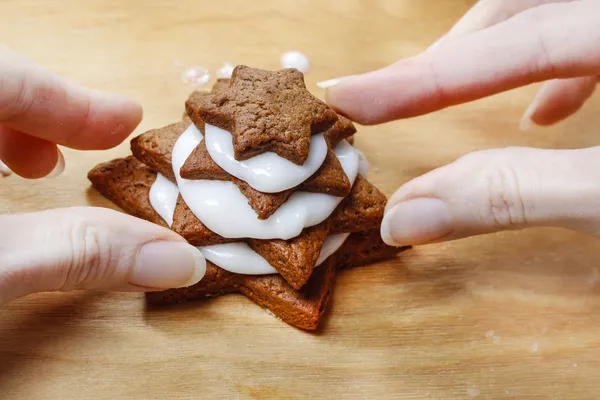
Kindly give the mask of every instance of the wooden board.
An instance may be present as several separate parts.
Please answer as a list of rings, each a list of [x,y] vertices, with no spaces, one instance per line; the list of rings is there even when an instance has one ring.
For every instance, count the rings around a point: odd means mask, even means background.
[[[234,295],[208,302],[184,305],[168,311],[145,310],[142,295],[87,293],[33,295],[0,308],[0,394],[5,399],[300,399],[337,398],[360,399],[597,399],[600,364],[600,296],[598,291],[600,247],[594,239],[558,230],[531,230],[490,236],[419,248],[395,262],[341,273],[333,298],[332,310],[320,334],[309,334],[287,327],[241,296]],[[89,86],[135,96],[144,104],[145,118],[137,132],[178,119],[191,88],[181,83],[180,75],[188,66],[203,66],[214,72],[224,61],[276,69],[282,52],[295,48],[308,54],[314,66],[307,78],[309,87],[319,80],[373,69],[424,49],[451,26],[474,1],[361,0],[231,1],[101,0],[77,1],[41,0],[5,0],[0,3],[0,36],[7,44],[54,71]],[[599,100],[591,101],[579,115],[556,128],[523,133],[517,130],[520,117],[538,87],[531,87],[424,117],[361,130],[356,143],[371,160],[371,180],[389,195],[403,182],[473,150],[514,145],[556,148],[592,146],[598,142]],[[77,205],[111,206],[88,187],[86,171],[100,161],[127,154],[127,143],[112,151],[83,153],[66,150],[66,173],[54,180],[27,181],[12,177],[0,181],[0,212],[23,212]]]

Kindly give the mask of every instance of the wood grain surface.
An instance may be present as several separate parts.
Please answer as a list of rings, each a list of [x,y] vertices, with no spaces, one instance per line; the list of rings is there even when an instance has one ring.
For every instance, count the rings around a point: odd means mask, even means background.
[[[600,246],[594,239],[559,230],[538,229],[494,235],[414,249],[395,262],[344,272],[339,276],[330,312],[320,333],[310,334],[290,328],[238,294],[163,310],[147,310],[141,294],[63,293],[31,295],[0,308],[0,397],[8,399],[342,399],[598,399],[600,366]],[[191,87],[182,83],[180,76],[189,66],[202,66],[213,72],[225,61],[276,70],[281,52],[292,49],[304,51],[313,63],[306,81],[316,94],[323,95],[314,85],[319,80],[373,69],[423,50],[456,21],[474,1],[444,0],[270,0],[178,1],[156,0],[1,0],[0,5],[0,40],[51,70],[85,85],[137,97],[144,105],[145,117],[137,132],[178,120]],[[520,117],[538,87],[530,87],[423,117],[360,130],[356,145],[371,159],[371,180],[389,195],[405,181],[477,149],[518,145],[552,148],[575,148],[598,144],[599,100],[593,100],[575,118],[554,128],[522,133],[517,128]],[[0,181],[0,212],[25,212],[61,207],[88,205],[112,207],[89,187],[85,172],[97,163],[129,152],[127,143],[111,151],[85,153],[65,150],[67,165],[64,175],[52,180],[26,181],[13,176]]]

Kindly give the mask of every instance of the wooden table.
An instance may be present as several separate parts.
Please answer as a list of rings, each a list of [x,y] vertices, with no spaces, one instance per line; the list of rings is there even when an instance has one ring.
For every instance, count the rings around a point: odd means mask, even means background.
[[[341,273],[333,298],[332,310],[320,334],[306,334],[280,322],[240,295],[232,295],[211,301],[179,306],[168,312],[146,310],[142,295],[85,293],[33,295],[0,308],[0,397],[8,399],[315,399],[319,398],[378,399],[598,399],[600,364],[599,244],[593,239],[558,230],[533,230],[507,233],[415,249],[396,262]],[[145,118],[138,132],[177,120],[190,89],[179,77],[187,67],[200,65],[214,72],[224,61],[276,69],[281,52],[295,48],[308,54],[314,66],[306,81],[311,89],[318,80],[372,69],[423,50],[449,27],[474,1],[428,0],[341,0],[247,1],[91,0],[87,1],[7,0],[0,2],[0,36],[7,44],[54,71],[86,85],[134,96],[144,104]],[[516,129],[521,115],[537,88],[528,88],[424,117],[361,130],[357,144],[372,161],[371,180],[389,195],[403,182],[476,149],[517,145],[557,148],[597,145],[600,101],[592,101],[579,115],[556,128],[523,133]],[[89,188],[85,172],[98,162],[128,153],[127,143],[112,151],[83,153],[66,150],[67,171],[56,180],[25,181],[13,176],[0,182],[0,212],[21,212],[76,205],[111,206]]]

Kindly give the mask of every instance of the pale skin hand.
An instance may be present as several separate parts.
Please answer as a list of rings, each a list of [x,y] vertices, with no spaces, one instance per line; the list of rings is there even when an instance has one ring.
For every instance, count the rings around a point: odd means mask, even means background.
[[[107,209],[81,207],[17,215],[0,215],[0,304],[21,296],[36,292],[78,289],[132,291],[149,291],[189,285],[198,282],[205,273],[205,261],[200,252],[171,230]],[[4,47],[0,47],[0,159],[19,175],[28,178],[44,177],[54,170],[61,157],[56,144],[80,150],[98,150],[113,147],[122,142],[140,122],[142,115],[140,104],[120,96],[93,91],[61,79]]]
[[[594,92],[600,71],[600,8],[597,0],[482,0],[445,36],[425,52],[413,58],[400,61],[381,70],[328,82],[327,99],[332,106],[360,123],[373,124],[420,115],[536,82],[548,81],[523,116],[522,127],[553,124],[576,112]],[[405,184],[390,198],[382,228],[382,238],[392,245],[416,245],[455,239],[502,230],[542,226],[562,227],[600,236],[600,183],[597,178],[600,167],[600,147],[579,150],[543,150],[524,148],[489,150],[471,154]]]

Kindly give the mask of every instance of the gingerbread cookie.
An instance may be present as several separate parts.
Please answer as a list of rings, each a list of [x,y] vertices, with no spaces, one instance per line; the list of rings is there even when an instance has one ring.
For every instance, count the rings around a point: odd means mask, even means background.
[[[336,123],[337,115],[327,105],[309,93],[305,86],[302,73],[293,69],[270,72],[239,65],[234,71],[229,87],[222,91],[218,91],[207,96],[196,96],[187,100],[186,107],[188,114],[194,123],[202,124],[207,123],[218,127],[232,133],[236,160],[245,160],[269,150],[301,166],[307,160],[311,135],[324,132]]]

